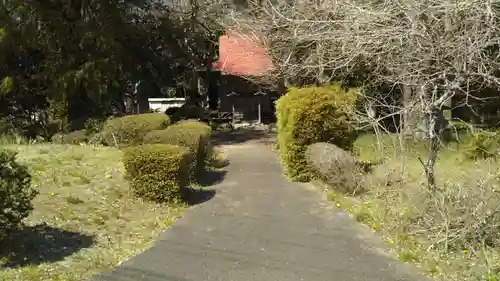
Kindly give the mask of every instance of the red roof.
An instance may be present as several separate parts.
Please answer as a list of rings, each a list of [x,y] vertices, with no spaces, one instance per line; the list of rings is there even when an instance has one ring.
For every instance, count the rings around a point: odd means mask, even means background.
[[[244,76],[262,76],[270,72],[274,67],[271,59],[264,44],[252,38],[233,32],[228,32],[227,34],[219,37],[219,60],[212,65],[213,69],[221,71],[225,74]]]

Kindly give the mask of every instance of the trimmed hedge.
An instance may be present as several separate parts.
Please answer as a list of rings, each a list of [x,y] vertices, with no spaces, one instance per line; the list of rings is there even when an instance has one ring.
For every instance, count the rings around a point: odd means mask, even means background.
[[[315,176],[308,167],[305,152],[308,146],[314,143],[321,142],[331,143],[345,150],[351,150],[356,137],[356,133],[352,124],[354,117],[358,94],[356,89],[345,89],[339,84],[335,84],[325,87],[290,88],[287,93],[278,100],[276,106],[278,144],[282,165],[284,166],[286,175],[293,181],[309,181]]]
[[[38,193],[36,189],[31,186],[31,177],[26,167],[16,162],[16,154],[14,151],[6,150],[0,150],[0,235],[0,240],[1,240],[7,237],[9,233],[19,227],[23,219],[29,215],[33,208],[31,201],[35,198]]]
[[[174,125],[177,126],[182,130],[195,133],[196,131],[200,135],[201,141],[201,145],[197,155],[200,166],[201,164],[204,168],[205,163],[211,155],[212,151],[210,150],[212,149],[210,141],[212,133],[212,128],[207,124],[202,122],[189,120],[184,120]]]
[[[167,144],[185,146],[193,155],[191,170],[191,174],[193,175],[204,168],[206,160],[210,154],[210,144],[211,128],[207,125],[203,123],[195,121],[182,121],[170,126],[163,130],[158,130],[152,131],[145,135],[143,142],[149,144]]]
[[[129,147],[123,150],[123,161],[126,173],[126,177],[130,180],[132,189],[136,196],[149,200],[157,202],[179,202],[182,198],[182,193],[189,180],[189,165],[192,155],[186,148],[180,146],[164,144],[147,144],[139,146]]]
[[[169,122],[169,118],[165,114],[157,113],[145,113],[147,114],[132,115],[110,119],[104,124],[101,136],[104,144],[109,145],[115,145],[115,141],[118,145],[127,146],[141,144],[143,139],[144,135],[153,130],[158,130],[166,128]]]

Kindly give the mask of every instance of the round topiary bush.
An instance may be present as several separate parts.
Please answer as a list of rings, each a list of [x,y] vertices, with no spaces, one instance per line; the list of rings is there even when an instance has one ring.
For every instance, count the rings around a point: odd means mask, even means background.
[[[200,135],[200,146],[197,155],[198,160],[200,165],[204,165],[206,160],[211,156],[212,151],[211,142],[210,143],[212,132],[212,128],[207,124],[203,122],[196,121],[190,120],[186,120],[180,122],[175,125],[179,126],[182,130],[191,132],[196,133]]]
[[[195,121],[181,121],[162,130],[158,130],[152,131],[145,135],[143,142],[149,144],[167,144],[185,146],[193,155],[192,164],[190,169],[193,176],[204,168],[206,161],[210,154],[210,144],[211,128],[207,125],[201,122]]]
[[[169,122],[169,119],[167,115],[159,113],[145,113],[147,114],[131,115],[122,117],[112,118],[105,122],[101,134],[102,140],[104,144],[112,146],[116,145],[123,146],[127,146],[141,144],[144,136],[149,132],[154,130],[158,130],[166,128]]]
[[[0,150],[0,235],[0,240],[6,238],[9,233],[19,227],[23,219],[29,215],[33,208],[32,201],[39,192],[31,186],[31,177],[27,168],[16,161],[16,153],[9,150]]]
[[[319,142],[326,142],[334,144],[343,149],[351,150],[357,134],[353,125],[355,116],[358,93],[356,89],[345,89],[339,83],[326,87],[290,88],[287,93],[278,100],[276,107],[278,142],[280,157],[286,173],[289,178],[296,181],[306,181],[311,180],[313,174],[309,169],[305,155],[305,151],[309,145]]]
[[[189,165],[192,156],[186,148],[180,146],[164,144],[146,144],[126,148],[123,152],[123,161],[127,177],[131,182],[131,186],[133,191],[136,196],[149,200],[159,202],[177,202],[182,199],[182,192],[189,180]]]
[[[332,144],[326,143],[316,143],[309,146],[306,151],[306,157],[310,170],[314,172],[316,176],[334,189],[341,192],[353,194],[362,190],[362,184],[363,170],[354,157],[348,152]]]

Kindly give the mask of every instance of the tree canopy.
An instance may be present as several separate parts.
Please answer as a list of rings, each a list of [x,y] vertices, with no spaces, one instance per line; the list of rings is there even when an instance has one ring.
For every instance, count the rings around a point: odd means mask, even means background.
[[[64,126],[67,120],[77,119],[83,116],[106,116],[113,106],[122,107],[126,85],[140,80],[144,82],[140,93],[145,96],[162,96],[164,87],[175,86],[188,87],[196,77],[196,70],[211,64],[216,53],[216,44],[219,28],[211,19],[217,18],[218,6],[194,1],[168,4],[162,2],[142,0],[45,0],[35,1],[13,0],[0,0],[0,118],[4,119],[3,123],[14,122],[16,128],[26,128],[34,124],[48,134],[49,124],[59,120],[58,127]]]

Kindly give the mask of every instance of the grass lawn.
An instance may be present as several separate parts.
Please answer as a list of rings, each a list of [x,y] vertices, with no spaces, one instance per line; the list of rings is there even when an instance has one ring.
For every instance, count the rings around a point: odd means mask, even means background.
[[[41,191],[34,201],[34,211],[26,221],[27,227],[15,235],[2,248],[0,264],[0,281],[35,281],[48,280],[55,281],[84,280],[94,274],[114,267],[121,262],[149,247],[154,238],[180,215],[182,208],[146,202],[133,197],[126,182],[123,178],[123,168],[120,153],[117,149],[101,147],[45,144],[35,145],[6,145],[0,146],[18,151],[18,160],[29,167],[33,178],[33,184]]]
[[[349,211],[355,219],[379,233],[387,243],[392,245],[396,255],[400,260],[415,263],[424,271],[438,280],[480,280],[495,281],[500,279],[497,273],[500,269],[500,163],[493,158],[487,159],[472,160],[465,157],[463,152],[467,144],[450,143],[445,146],[440,154],[436,167],[437,190],[430,192],[425,184],[422,166],[418,159],[420,155],[425,162],[427,150],[423,144],[407,144],[402,150],[397,139],[390,136],[376,138],[372,135],[366,135],[359,138],[355,145],[361,160],[378,160],[383,157],[383,163],[375,167],[365,180],[369,191],[355,196],[347,196],[330,190],[327,195],[340,207]]]

